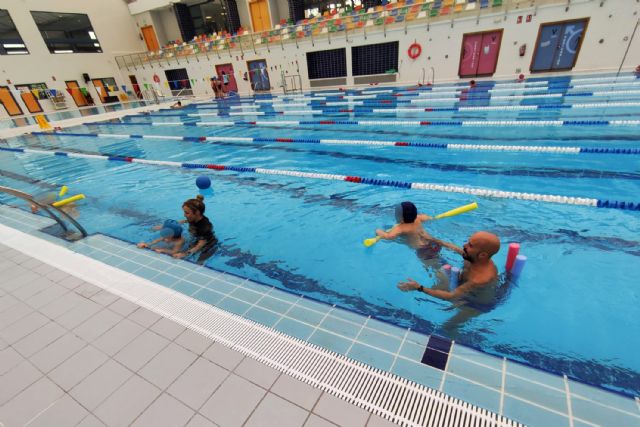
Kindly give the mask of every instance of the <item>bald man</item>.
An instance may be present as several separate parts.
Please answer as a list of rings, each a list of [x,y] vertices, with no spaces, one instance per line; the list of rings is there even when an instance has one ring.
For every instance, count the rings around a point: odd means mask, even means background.
[[[498,277],[498,269],[490,258],[500,250],[500,242],[497,236],[489,232],[481,231],[473,234],[461,248],[448,242],[436,241],[441,245],[462,255],[465,262],[459,278],[459,285],[453,291],[438,289],[439,285],[432,288],[426,288],[410,278],[405,282],[400,282],[397,287],[404,292],[417,290],[434,297],[446,300],[461,300],[480,305],[485,305],[494,303]]]

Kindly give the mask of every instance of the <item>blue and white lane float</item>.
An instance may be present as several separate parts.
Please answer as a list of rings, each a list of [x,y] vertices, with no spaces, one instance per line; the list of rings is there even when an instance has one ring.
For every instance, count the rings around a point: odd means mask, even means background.
[[[32,132],[32,135],[111,138],[126,139],[152,139],[200,142],[236,142],[259,143],[297,143],[343,145],[361,145],[424,148],[452,150],[483,151],[514,152],[549,153],[570,154],[615,154],[640,155],[640,148],[588,147],[548,146],[527,146],[467,144],[451,144],[420,142],[388,141],[362,140],[286,138],[244,137],[216,136],[183,136],[161,135],[115,134],[94,133],[44,132]]]
[[[19,153],[25,153],[65,157],[115,161],[192,169],[207,169],[212,170],[287,176],[303,178],[341,181],[359,184],[396,187],[405,189],[435,191],[450,193],[459,193],[483,197],[514,199],[550,203],[576,205],[589,207],[610,208],[624,210],[640,210],[640,202],[635,203],[631,202],[589,198],[508,191],[493,189],[431,183],[417,183],[343,175],[261,168],[226,165],[164,161],[141,159],[125,156],[114,156],[43,150],[23,148],[14,148],[0,147],[0,151]]]
[[[509,126],[532,127],[563,126],[635,126],[640,125],[640,120],[465,120],[461,121],[455,120],[432,120],[428,121],[422,120],[411,121],[357,120],[306,120],[300,121],[283,120],[279,121],[227,121],[205,122],[155,122],[147,123],[125,122],[118,123],[98,122],[92,122],[91,125],[118,125],[129,126],[134,125],[171,126],[300,126],[315,125],[350,126],[381,126],[390,127],[437,126],[490,127],[505,127]],[[201,115],[188,114],[192,117],[196,117]]]

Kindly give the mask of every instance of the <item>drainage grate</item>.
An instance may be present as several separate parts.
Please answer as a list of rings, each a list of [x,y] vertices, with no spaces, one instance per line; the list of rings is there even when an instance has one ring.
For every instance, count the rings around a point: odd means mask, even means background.
[[[273,329],[164,288],[156,289],[150,286],[154,290],[138,299],[133,298],[136,303],[165,316],[191,329],[293,377],[345,400],[393,422],[406,426],[521,426],[518,423],[388,372],[377,369],[315,345],[286,335]],[[123,295],[122,290],[112,289],[116,293]],[[172,292],[171,296],[161,296],[166,292]]]

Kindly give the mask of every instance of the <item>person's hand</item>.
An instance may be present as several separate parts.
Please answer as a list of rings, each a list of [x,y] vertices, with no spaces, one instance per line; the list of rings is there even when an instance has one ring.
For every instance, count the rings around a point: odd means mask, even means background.
[[[408,278],[406,282],[399,282],[397,286],[400,290],[404,292],[417,290],[421,285],[419,283],[414,280],[410,278]]]
[[[173,257],[179,259],[184,258],[189,255],[188,254],[183,252],[181,252],[174,254]]]
[[[385,232],[384,230],[380,229],[376,229],[375,231],[376,235],[382,237],[382,236]]]
[[[425,215],[426,218],[424,219],[429,220],[433,220],[433,217],[429,215],[424,214],[422,215]]]
[[[142,249],[144,248],[148,248],[148,247],[147,243],[143,242],[137,244],[137,247]]]
[[[160,248],[157,248],[152,250],[156,251],[154,252],[160,253],[164,253],[164,250]]]

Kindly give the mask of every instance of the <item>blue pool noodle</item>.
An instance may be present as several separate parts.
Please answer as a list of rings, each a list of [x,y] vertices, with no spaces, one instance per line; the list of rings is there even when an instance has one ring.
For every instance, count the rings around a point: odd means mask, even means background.
[[[523,255],[517,255],[513,266],[510,272],[514,276],[519,276],[522,271],[527,260],[527,257]]]

